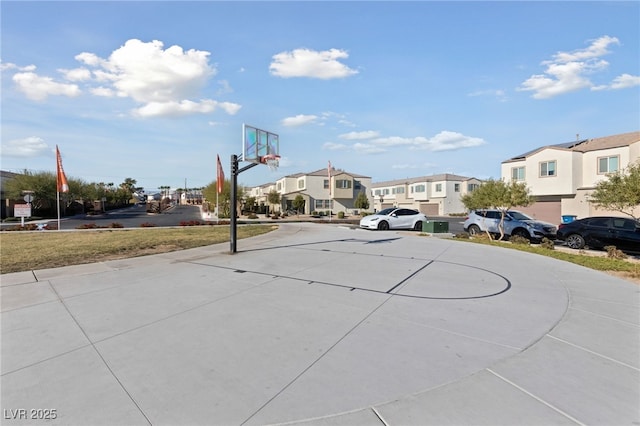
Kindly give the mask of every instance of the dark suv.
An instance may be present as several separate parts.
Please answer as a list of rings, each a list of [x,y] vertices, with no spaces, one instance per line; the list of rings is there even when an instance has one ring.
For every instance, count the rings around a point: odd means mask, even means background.
[[[565,241],[566,245],[571,248],[577,249],[581,249],[586,246],[590,248],[602,248],[606,246],[613,246],[623,251],[640,252],[640,222],[629,218],[615,217],[588,217],[565,224],[560,224],[557,234],[558,239]]]
[[[536,220],[519,211],[509,210],[505,212],[504,225],[503,223],[505,236],[521,236],[533,241],[540,241],[545,237],[551,240],[555,240],[557,227],[553,224]],[[473,235],[482,232],[488,232],[492,234],[500,234],[499,225],[501,217],[501,213],[499,210],[490,209],[486,210],[477,210],[471,211],[464,223],[464,230]]]

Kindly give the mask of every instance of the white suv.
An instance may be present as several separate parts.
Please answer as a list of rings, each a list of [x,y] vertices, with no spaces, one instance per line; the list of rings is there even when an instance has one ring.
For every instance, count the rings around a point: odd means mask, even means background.
[[[510,210],[505,213],[504,224],[504,235],[509,236],[517,235],[527,238],[531,241],[540,241],[545,237],[551,240],[556,240],[557,227],[553,224],[536,220],[519,211]],[[472,235],[482,232],[488,232],[492,234],[500,234],[499,225],[502,213],[498,210],[475,210],[470,212],[464,223],[464,230]]]

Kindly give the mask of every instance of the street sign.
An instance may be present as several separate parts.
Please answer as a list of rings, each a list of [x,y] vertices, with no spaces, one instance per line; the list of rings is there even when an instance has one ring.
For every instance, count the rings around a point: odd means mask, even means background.
[[[30,194],[28,194],[23,197],[23,198],[26,203],[31,203],[32,199],[33,201],[33,196]]]
[[[29,204],[18,204],[14,206],[14,217],[31,217],[31,205]]]

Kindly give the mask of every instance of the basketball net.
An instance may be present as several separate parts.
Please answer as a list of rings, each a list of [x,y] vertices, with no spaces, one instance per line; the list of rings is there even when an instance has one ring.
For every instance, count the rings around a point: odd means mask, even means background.
[[[279,164],[280,155],[268,154],[261,157],[261,161],[262,163],[267,165],[272,172],[277,171]]]

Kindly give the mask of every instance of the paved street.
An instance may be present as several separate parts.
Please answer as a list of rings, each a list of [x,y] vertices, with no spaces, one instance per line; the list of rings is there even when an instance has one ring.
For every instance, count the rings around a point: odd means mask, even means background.
[[[238,253],[232,256],[224,244],[153,256],[2,275],[2,424],[126,425],[259,425],[291,422],[313,425],[555,425],[566,424],[619,425],[640,423],[640,287],[618,278],[564,262],[527,253],[404,232],[377,232],[323,224],[281,222],[278,231],[238,242]],[[35,417],[47,415],[52,419],[45,423]]]

